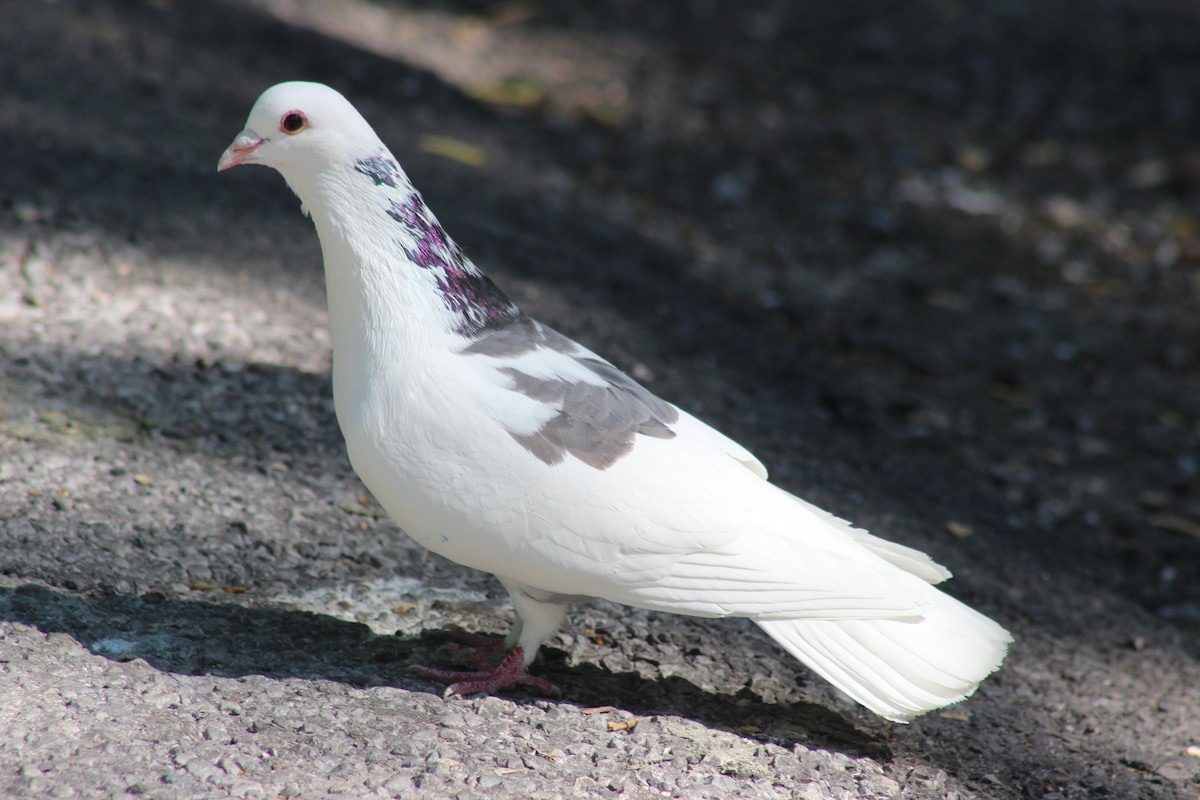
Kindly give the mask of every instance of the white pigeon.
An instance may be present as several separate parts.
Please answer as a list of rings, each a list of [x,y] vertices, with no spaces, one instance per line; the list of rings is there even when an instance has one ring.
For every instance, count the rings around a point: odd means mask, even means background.
[[[333,350],[333,388],[336,411],[354,469],[394,520],[419,543],[457,563],[494,574],[509,592],[517,614],[503,662],[493,669],[455,673],[424,669],[422,675],[451,684],[446,694],[488,692],[522,683],[550,692],[554,686],[526,671],[542,643],[559,629],[571,601],[598,597],[646,609],[706,617],[749,617],[794,656],[865,707],[890,720],[902,721],[965,698],[1002,663],[1011,637],[1000,625],[933,587],[951,574],[923,553],[870,535],[768,482],[766,469],[751,453],[713,428],[655,396],[601,357],[522,313],[449,239],[397,162],[366,121],[341,94],[322,84],[290,81],[264,91],[218,165],[263,164],[281,173],[316,226],[323,252]]]

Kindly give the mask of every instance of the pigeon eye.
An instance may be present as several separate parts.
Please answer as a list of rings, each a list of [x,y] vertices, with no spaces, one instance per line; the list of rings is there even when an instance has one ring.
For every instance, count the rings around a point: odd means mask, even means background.
[[[281,118],[280,127],[281,131],[290,135],[298,133],[304,129],[307,125],[307,118],[301,111],[290,111]]]

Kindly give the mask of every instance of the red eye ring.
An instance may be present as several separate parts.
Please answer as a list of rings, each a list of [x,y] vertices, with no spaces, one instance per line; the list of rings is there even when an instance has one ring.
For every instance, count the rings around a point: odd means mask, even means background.
[[[281,118],[280,123],[280,129],[284,134],[293,135],[298,133],[306,128],[308,123],[306,115],[302,112],[297,110],[286,112]]]

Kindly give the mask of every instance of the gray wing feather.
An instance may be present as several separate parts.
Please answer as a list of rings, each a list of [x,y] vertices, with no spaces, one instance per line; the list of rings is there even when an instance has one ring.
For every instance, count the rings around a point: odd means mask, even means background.
[[[669,426],[679,420],[679,413],[673,406],[657,397],[614,366],[584,349],[567,337],[527,317],[521,316],[499,327],[491,329],[460,351],[464,355],[482,355],[497,359],[516,358],[541,349],[550,350],[572,359],[602,379],[602,383],[558,378],[535,377],[513,367],[500,367],[499,371],[512,379],[514,390],[536,401],[557,407],[559,411],[532,434],[510,433],[526,450],[548,465],[560,464],[568,454],[597,469],[607,469],[632,450],[637,434],[664,439],[676,436]]]
[[[512,435],[520,444],[545,463],[558,464],[569,454],[596,469],[606,469],[632,450],[637,434],[666,439],[676,436],[669,426],[679,418],[675,407],[658,398],[607,362],[589,358],[579,358],[580,362],[605,380],[604,384],[533,377],[513,368],[501,368],[501,372],[512,378],[515,390],[535,400],[558,406],[560,411],[532,435]]]
[[[546,327],[528,317],[522,315],[501,326],[491,329],[459,352],[464,355],[482,355],[498,358],[509,358],[521,355],[543,347],[562,353],[571,353],[581,349],[576,343],[554,330]]]

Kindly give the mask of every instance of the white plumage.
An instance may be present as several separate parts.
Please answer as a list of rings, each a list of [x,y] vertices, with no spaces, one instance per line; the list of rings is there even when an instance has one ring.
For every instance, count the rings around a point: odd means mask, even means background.
[[[454,682],[449,691],[488,691],[518,683],[546,684],[524,672],[541,645],[561,625],[569,602],[596,596],[649,609],[709,617],[749,616],[789,652],[856,700],[884,717],[899,721],[965,698],[1002,662],[1011,636],[1000,626],[933,587],[950,573],[920,552],[869,535],[768,483],[766,470],[750,452],[710,427],[649,393],[595,354],[523,315],[446,236],[394,159],[366,122],[342,96],[324,85],[294,82],[265,91],[218,167],[262,163],[281,172],[313,219],[323,248],[333,345],[335,406],[353,466],[387,511],[418,542],[453,561],[495,574],[509,591],[519,618],[509,638],[510,655],[500,667],[475,674],[426,672]]]

